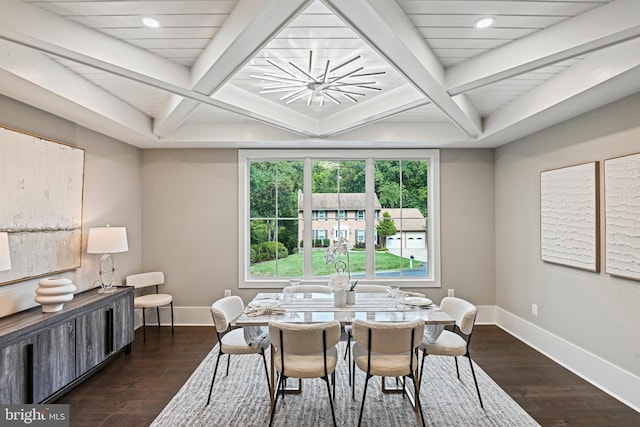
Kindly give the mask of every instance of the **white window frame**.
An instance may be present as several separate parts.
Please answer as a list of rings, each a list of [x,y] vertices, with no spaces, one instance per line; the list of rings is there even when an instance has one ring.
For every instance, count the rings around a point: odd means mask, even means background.
[[[346,160],[366,160],[367,176],[367,189],[374,188],[373,175],[374,161],[383,160],[406,160],[410,161],[429,160],[428,177],[429,190],[427,203],[429,220],[427,237],[429,276],[425,278],[413,278],[403,277],[359,279],[360,284],[397,284],[402,287],[415,288],[428,288],[441,287],[440,234],[440,162],[438,149],[394,150],[251,150],[238,150],[239,198],[239,236],[238,255],[239,287],[257,289],[276,288],[288,285],[288,278],[255,279],[249,277],[250,260],[249,206],[249,164],[253,160],[278,161],[276,160],[304,161],[305,169],[310,168],[312,160],[319,159]],[[311,197],[305,197],[303,206],[304,240],[312,241],[312,220]],[[376,234],[375,226],[377,219],[374,215],[370,215],[365,218],[366,241],[374,241]],[[366,195],[366,211],[374,212],[374,201],[371,193]],[[311,284],[326,284],[326,279],[305,277],[303,282]],[[305,251],[305,271],[311,271],[311,251]],[[304,177],[304,192],[311,188],[311,174]],[[367,259],[373,259],[374,255],[373,245],[367,245]],[[366,270],[369,277],[373,277],[373,265]]]

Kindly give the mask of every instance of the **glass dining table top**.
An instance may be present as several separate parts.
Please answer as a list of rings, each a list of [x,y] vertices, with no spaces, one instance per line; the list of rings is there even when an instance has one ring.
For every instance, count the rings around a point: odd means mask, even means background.
[[[311,293],[296,293],[293,300],[285,301],[282,293],[258,293],[254,299],[248,304],[244,313],[231,323],[235,326],[257,326],[266,325],[273,320],[296,323],[315,323],[338,320],[343,324],[351,324],[356,319],[385,322],[397,322],[421,319],[428,325],[453,325],[456,321],[434,304],[426,305],[417,305],[415,300],[409,300],[397,299],[386,293],[355,293],[355,304],[335,307],[333,294]]]

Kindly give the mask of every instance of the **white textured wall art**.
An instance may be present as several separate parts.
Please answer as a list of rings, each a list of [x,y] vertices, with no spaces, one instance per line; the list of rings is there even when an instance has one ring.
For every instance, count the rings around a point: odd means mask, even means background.
[[[84,157],[84,150],[0,127],[0,231],[8,231],[12,269],[0,272],[0,285],[26,279],[78,268],[81,262],[81,239]]]
[[[590,163],[541,172],[541,260],[548,262],[555,263],[591,271],[599,271],[599,231],[598,162]]]
[[[607,160],[604,161],[605,191],[605,234],[606,272],[613,275],[640,280],[640,154],[636,154]]]

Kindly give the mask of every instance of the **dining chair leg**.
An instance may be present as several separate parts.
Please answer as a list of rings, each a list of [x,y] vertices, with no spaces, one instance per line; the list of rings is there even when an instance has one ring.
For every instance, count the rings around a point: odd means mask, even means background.
[[[173,306],[173,302],[170,303],[171,311],[171,321],[172,335],[174,332],[174,315]]]
[[[334,408],[332,395],[331,394],[331,388],[329,384],[329,376],[322,377],[326,383],[327,387],[328,397],[329,399],[332,416],[334,427],[336,427],[337,426]]]
[[[283,389],[282,393],[284,397],[284,391],[282,383],[283,381],[283,376],[279,374],[278,378],[278,382],[276,388],[275,398],[272,404],[271,409],[270,419],[269,426],[270,427],[272,426],[275,412],[276,405],[278,400],[278,391],[281,387]]]
[[[264,351],[264,349],[262,349],[261,354],[263,361],[264,368],[266,377],[267,383],[270,399],[271,400],[273,399],[270,381],[267,365],[266,358]]]
[[[210,387],[209,394],[207,402],[207,405],[209,405],[211,397],[213,387],[217,371],[219,362],[221,355],[222,352],[219,349],[218,353],[215,366],[213,375]]]
[[[362,400],[360,412],[359,416],[358,427],[362,426],[361,425],[362,418],[365,401],[368,383],[370,378],[371,378],[371,375],[367,374],[367,376],[365,380],[363,395]]]
[[[471,358],[468,356],[467,356],[469,360],[470,365],[472,374],[474,381],[479,400],[481,408],[483,408],[484,410],[483,403],[481,397],[479,388],[472,362]]]
[[[351,382],[352,396],[352,400],[355,400],[355,360],[354,358],[351,362]]]
[[[145,308],[142,308],[143,326],[143,341],[147,342],[146,341],[146,325]]]
[[[454,359],[456,368],[457,378],[460,379],[460,376],[458,363],[457,356],[454,356]]]
[[[419,377],[419,378],[420,385],[422,380],[423,375],[425,359],[428,354],[427,355],[426,350],[423,350],[420,372]]]
[[[423,427],[426,426],[424,418],[424,416],[421,404],[419,394],[420,396],[420,385],[418,379],[415,375],[411,375],[414,382],[415,395],[414,396],[415,404],[419,411]]]
[[[156,307],[157,314],[158,328],[160,329],[161,324],[160,323],[159,307]]]
[[[226,376],[228,376],[229,372],[229,370],[231,354],[226,355],[228,356],[227,361]]]

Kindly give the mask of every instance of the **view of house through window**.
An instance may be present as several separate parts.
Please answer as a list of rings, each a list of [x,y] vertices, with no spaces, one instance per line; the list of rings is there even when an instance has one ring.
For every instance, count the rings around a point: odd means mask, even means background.
[[[245,215],[249,231],[246,249],[249,263],[245,271],[247,281],[272,281],[300,278],[311,281],[329,278],[339,268],[346,269],[352,278],[365,281],[406,280],[432,280],[433,272],[429,220],[430,186],[432,157],[413,159],[398,159],[378,158],[364,153],[362,158],[311,158],[307,155],[282,158],[249,158],[245,163],[248,181],[245,185],[249,213]],[[324,262],[327,249],[334,243],[342,243],[349,254],[340,253],[333,262]]]

